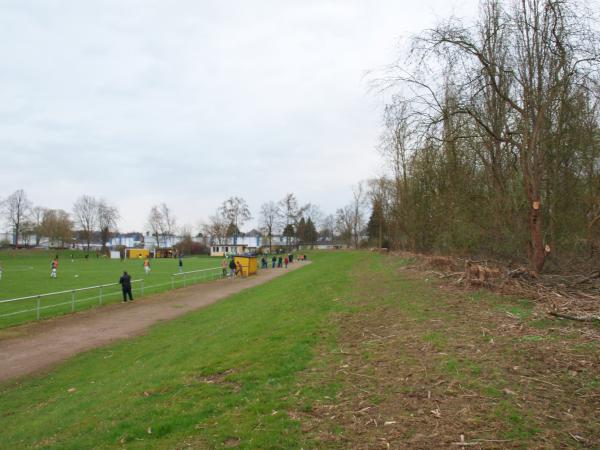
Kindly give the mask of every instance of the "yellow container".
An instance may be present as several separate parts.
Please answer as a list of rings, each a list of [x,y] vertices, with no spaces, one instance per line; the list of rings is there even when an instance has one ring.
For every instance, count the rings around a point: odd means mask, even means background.
[[[257,273],[257,257],[251,256],[235,256],[234,259],[236,266],[239,261],[242,266],[242,272],[243,276],[247,276],[252,275]]]
[[[149,257],[149,250],[145,249],[129,249],[127,250],[128,254],[128,258],[131,259],[144,259]]]

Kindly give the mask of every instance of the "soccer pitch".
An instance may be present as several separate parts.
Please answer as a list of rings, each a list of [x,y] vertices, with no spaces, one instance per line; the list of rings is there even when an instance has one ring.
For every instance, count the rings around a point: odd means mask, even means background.
[[[92,251],[86,260],[84,251],[68,251],[9,250],[0,252],[3,272],[0,282],[0,300],[44,294],[52,292],[69,291],[64,294],[40,298],[40,318],[45,318],[77,310],[85,309],[100,304],[100,290],[77,291],[74,295],[71,290],[106,284],[117,283],[124,270],[135,280],[143,278],[144,294],[154,293],[181,286],[186,282],[192,283],[206,279],[213,279],[220,274],[218,270],[186,276],[171,276],[179,271],[178,259],[151,259],[151,272],[147,276],[144,272],[143,260],[116,260],[105,257],[97,257]],[[0,328],[34,320],[37,316],[37,299],[27,300],[0,304],[0,324]],[[183,268],[184,272],[220,267],[220,259],[205,256],[183,258]],[[110,303],[121,300],[120,287],[116,285],[102,289],[102,304]],[[58,276],[55,280],[50,277],[51,262],[55,255],[59,256]],[[141,294],[142,283],[134,283],[134,297]],[[25,313],[16,313],[23,310],[31,310]],[[60,303],[64,305],[53,306]]]

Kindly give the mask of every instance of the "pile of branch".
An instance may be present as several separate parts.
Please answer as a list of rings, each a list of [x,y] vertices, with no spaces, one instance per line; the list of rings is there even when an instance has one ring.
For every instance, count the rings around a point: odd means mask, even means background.
[[[511,268],[499,261],[491,260],[475,260],[456,258],[445,256],[430,256],[406,252],[394,252],[398,256],[414,262],[405,268],[421,271],[438,278],[452,281],[454,285],[464,288],[485,288],[501,293],[520,296],[540,301],[550,315],[558,318],[586,322],[600,322],[600,269],[587,274],[535,274],[523,267]]]

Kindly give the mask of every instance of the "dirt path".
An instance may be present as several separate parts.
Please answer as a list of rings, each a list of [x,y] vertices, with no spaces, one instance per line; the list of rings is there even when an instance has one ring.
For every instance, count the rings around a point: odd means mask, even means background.
[[[215,281],[154,295],[132,303],[124,304],[120,303],[57,318],[9,329],[10,337],[0,337],[0,382],[2,382],[48,369],[60,362],[78,353],[121,339],[140,335],[153,324],[180,316],[188,312],[204,307],[245,289],[262,284],[284,274],[302,267],[308,263],[292,264],[287,270],[272,270],[260,271],[257,276],[244,279]]]

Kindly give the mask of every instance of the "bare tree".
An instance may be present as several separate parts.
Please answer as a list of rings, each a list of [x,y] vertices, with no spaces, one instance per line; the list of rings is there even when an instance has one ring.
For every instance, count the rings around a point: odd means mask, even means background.
[[[107,242],[109,241],[111,233],[115,231],[117,226],[117,222],[120,216],[117,208],[109,204],[102,198],[97,205],[97,220],[101,238],[102,248],[105,252]]]
[[[286,246],[290,248],[290,241],[293,234],[290,229],[296,226],[302,211],[294,194],[292,193],[287,193],[279,203],[281,212],[282,226],[286,239]]]
[[[330,213],[329,215],[325,216],[320,223],[319,228],[319,233],[320,237],[324,238],[329,239],[333,242],[334,238],[334,235],[336,227],[336,217]]]
[[[549,248],[545,239],[547,232],[546,217],[550,215],[552,205],[548,204],[553,146],[561,134],[560,116],[578,88],[594,92],[599,59],[598,36],[585,13],[577,9],[577,3],[554,0],[519,0],[506,7],[498,0],[482,1],[482,12],[476,29],[463,25],[460,20],[453,19],[417,38],[411,51],[412,63],[396,66],[397,76],[393,82],[401,81],[409,94],[408,101],[419,108],[422,121],[427,122],[429,137],[443,143],[439,150],[446,152],[443,156],[450,167],[454,160],[456,168],[461,157],[470,157],[467,153],[457,154],[456,141],[470,135],[481,140],[471,147],[480,164],[488,165],[489,173],[495,176],[498,190],[504,187],[502,167],[513,156],[519,168],[529,237],[527,245],[530,267],[534,274],[542,270]],[[454,120],[457,115],[468,117],[469,122]],[[436,128],[442,132],[433,133]]]
[[[336,211],[335,221],[335,225],[336,229],[339,234],[340,238],[350,246],[353,242],[353,238],[354,216],[353,205],[346,205],[345,207],[341,208]]]
[[[368,196],[372,205],[371,218],[368,226],[369,236],[372,240],[376,240],[378,249],[383,247],[384,237],[387,239],[389,235],[388,224],[385,217],[390,217],[390,206],[396,196],[391,194],[387,178],[369,179],[368,186]]]
[[[41,233],[49,239],[49,244],[52,246],[64,247],[71,241],[73,232],[73,224],[67,212],[63,210],[46,209],[45,208],[41,226]]]
[[[25,191],[20,189],[11,194],[6,200],[2,201],[1,208],[2,214],[6,221],[6,222],[11,228],[13,232],[13,245],[17,246],[19,242],[19,237],[21,233],[22,226],[28,215],[31,207],[31,203],[27,198]]]
[[[31,216],[29,214],[27,218],[21,225],[21,245],[27,246],[31,245],[31,239],[34,234],[34,225],[31,220]]]
[[[77,199],[73,207],[73,211],[76,223],[81,229],[81,235],[86,244],[87,251],[89,252],[91,240],[94,232],[98,224],[98,202],[93,196],[83,195]]]
[[[308,219],[310,218],[314,224],[319,224],[323,221],[324,215],[322,211],[318,205],[311,203],[309,203],[302,208],[302,215]]]
[[[177,243],[175,247],[179,256],[186,255],[191,255],[193,247],[192,229],[189,224],[185,224],[180,227],[181,238],[182,237],[181,241]]]
[[[281,217],[281,210],[278,204],[272,201],[270,201],[261,205],[260,215],[260,225],[269,240],[269,253],[272,253],[272,239],[275,228],[279,222]]]
[[[228,220],[228,224],[232,226],[234,231],[234,245],[237,245],[237,236],[240,228],[245,223],[252,218],[250,211],[246,202],[243,198],[237,197],[232,197],[224,201],[220,209],[221,215]]]
[[[151,209],[148,218],[148,224],[150,228],[152,236],[156,239],[156,247],[160,249],[160,239],[163,227],[162,222],[163,220],[159,205],[154,205]]]
[[[176,219],[168,206],[164,202],[160,206],[160,212],[162,219],[161,223],[162,227],[162,231],[163,241],[166,247],[168,238],[174,235],[176,231]]]
[[[41,241],[42,235],[42,224],[46,208],[40,206],[32,207],[30,216],[33,227],[33,231],[35,234],[35,245],[39,246]]]
[[[209,238],[211,244],[226,244],[227,235],[228,223],[226,218],[221,214],[220,210],[218,210],[214,215],[209,217],[208,222],[201,225],[202,232]]]
[[[359,182],[352,190],[353,197],[352,208],[352,234],[354,247],[358,248],[360,243],[364,226],[364,209],[367,198],[363,182]]]
[[[152,235],[155,239],[157,248],[161,246],[161,238],[163,247],[168,246],[168,241],[169,237],[173,236],[176,230],[176,220],[169,207],[164,203],[153,206],[148,217],[148,223],[150,227]]]

